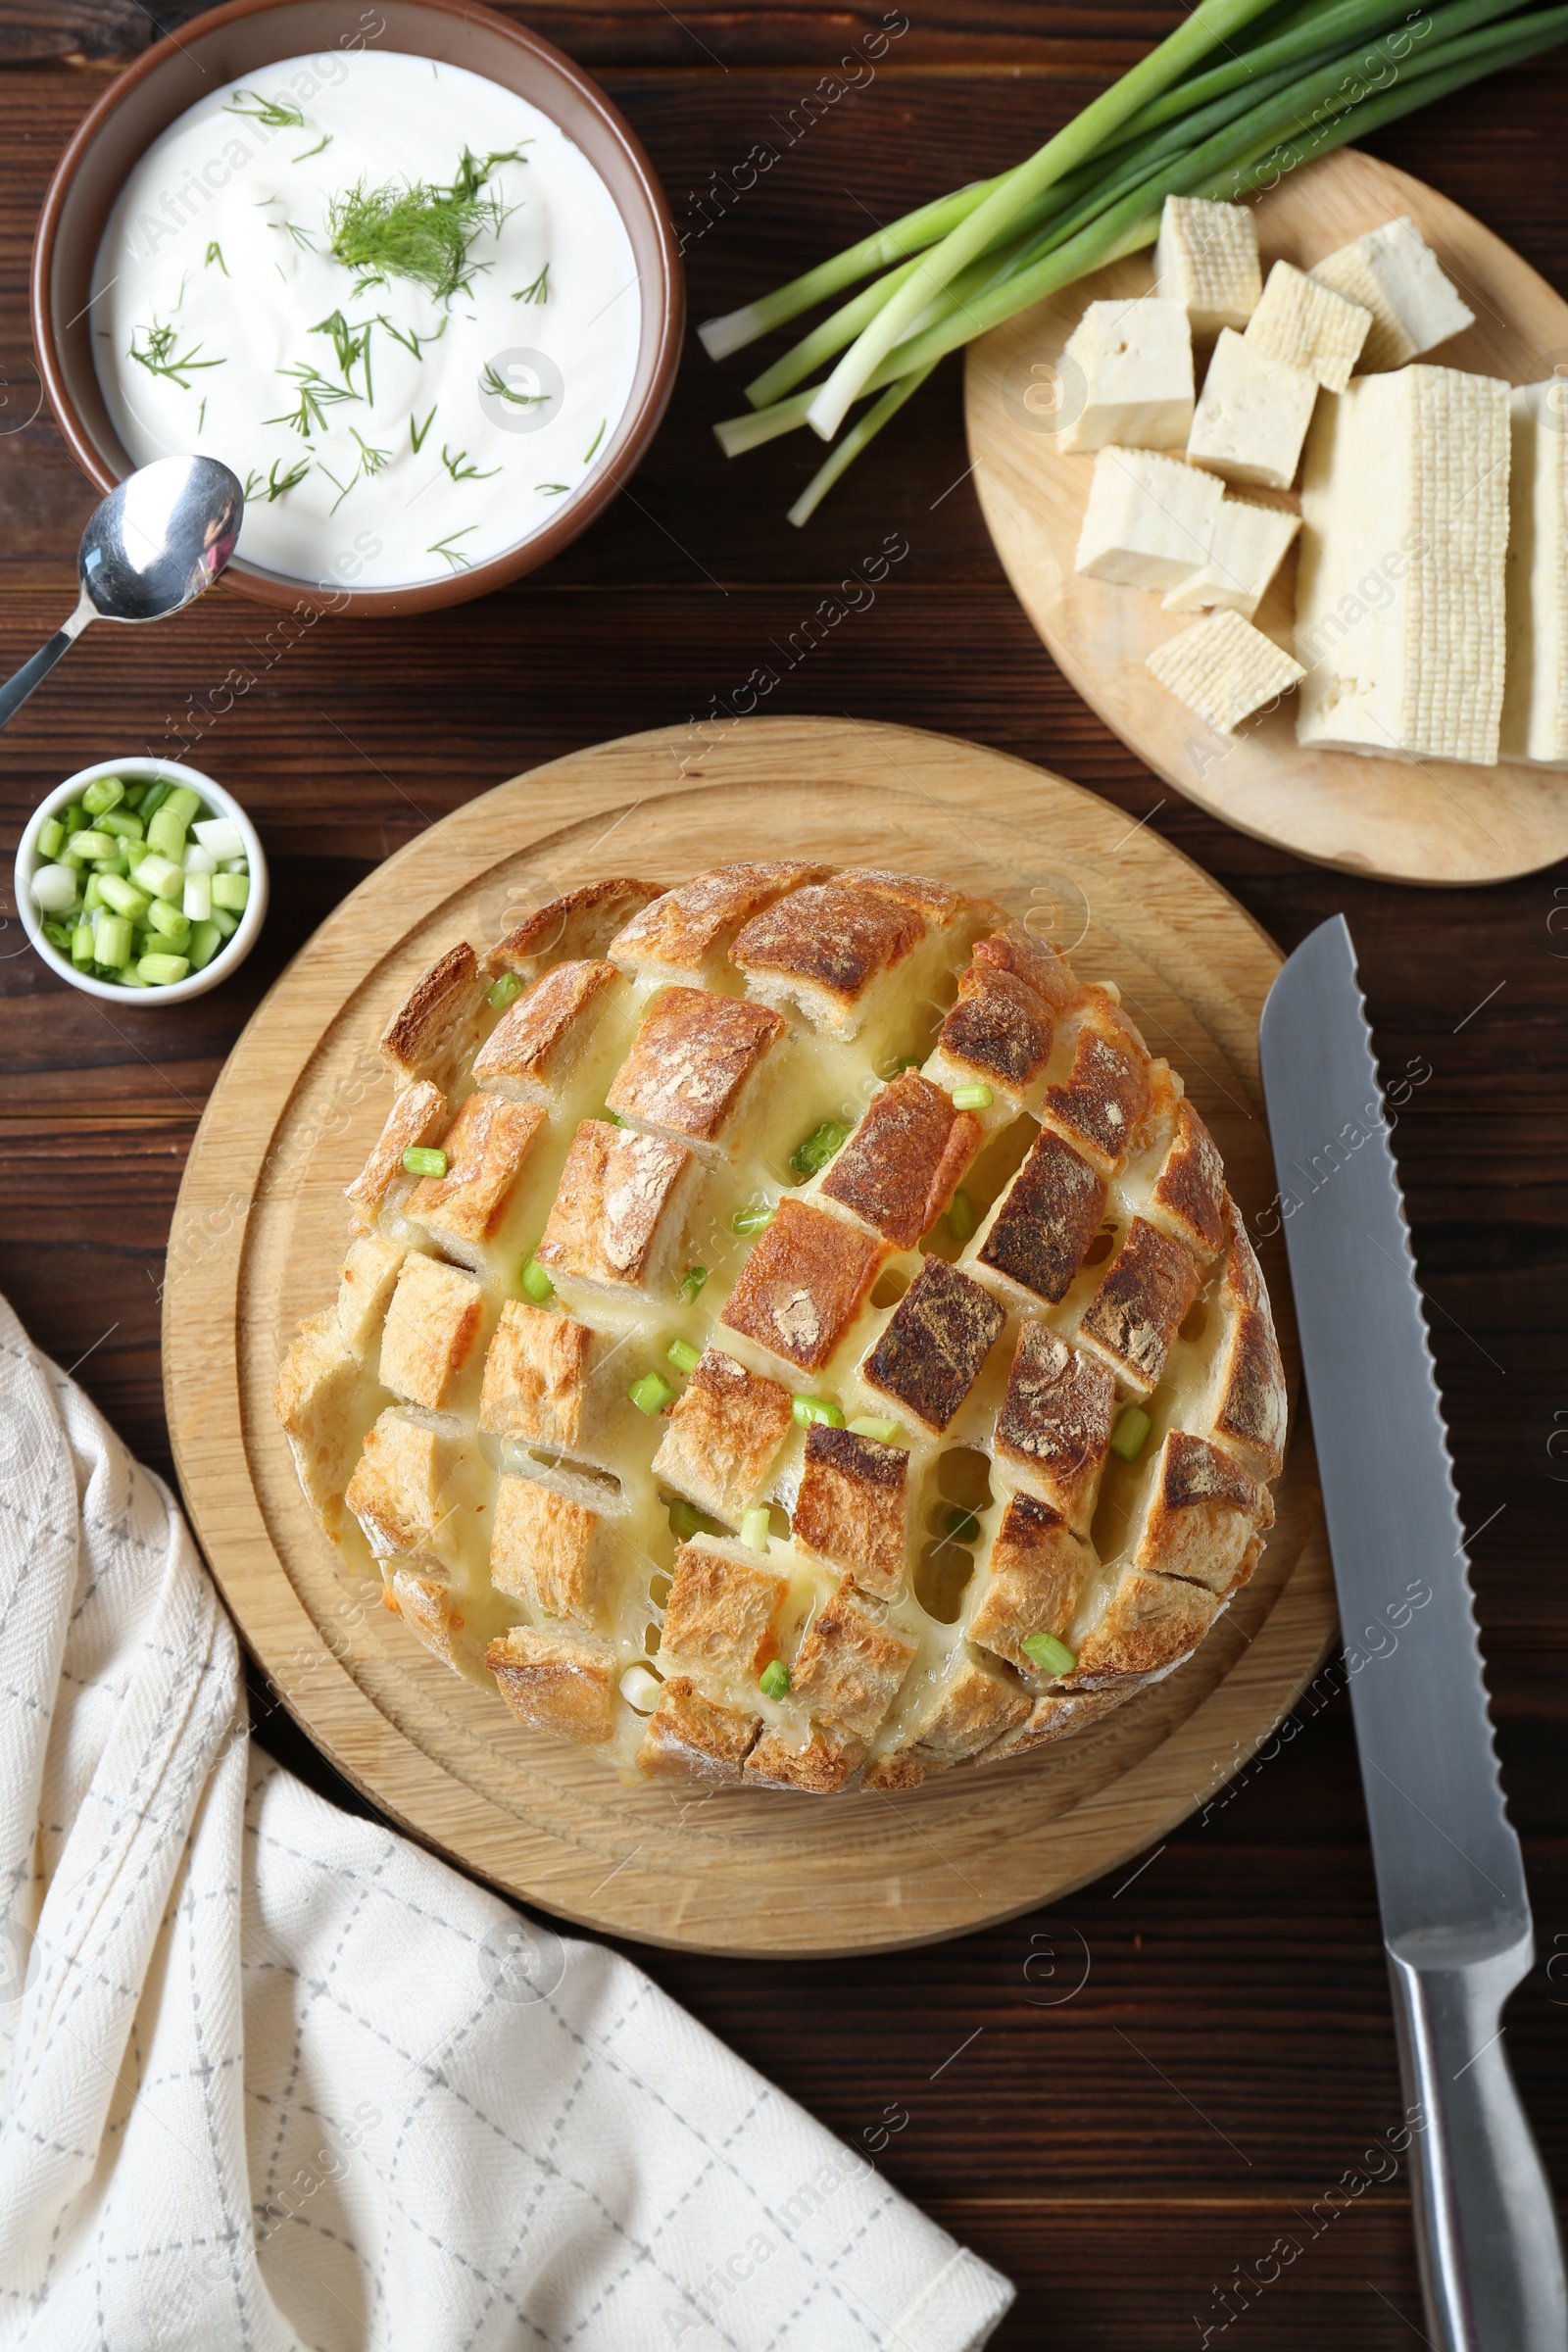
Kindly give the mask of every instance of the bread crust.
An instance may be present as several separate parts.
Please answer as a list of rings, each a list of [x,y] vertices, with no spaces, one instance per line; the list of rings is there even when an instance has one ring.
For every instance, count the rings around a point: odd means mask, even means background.
[[[600,958],[623,928],[660,894],[658,885],[625,876],[586,884],[552,901],[497,941],[487,952],[479,967],[486,986],[507,971],[531,980],[548,962]]]
[[[704,1699],[688,1676],[673,1676],[664,1684],[662,1696],[649,1722],[638,1755],[639,1768],[652,1776],[739,1785],[744,1764],[761,1730],[760,1717]]]
[[[1067,1078],[1047,1088],[1041,1106],[1041,1118],[1109,1177],[1122,1165],[1135,1130],[1150,1106],[1149,1059],[1136,1033],[1108,998],[1099,991],[1088,992],[1079,1016]]]
[[[1049,1005],[1016,974],[980,960],[960,978],[958,1001],[946,1018],[939,1034],[941,1052],[948,1059],[1021,1100],[1048,1065],[1054,1034],[1054,1020]]]
[[[793,1424],[792,1396],[781,1385],[749,1369],[723,1350],[707,1348],[668,1415],[652,1470],[704,1509],[734,1525],[762,1493],[766,1478]]]
[[[662,990],[646,1015],[629,1054],[607,1097],[607,1106],[618,1116],[697,1145],[734,1149],[725,1137],[739,1125],[737,1113],[770,1048],[786,1033],[783,1017],[763,1006],[686,986]]]
[[[380,1209],[400,1178],[405,1191],[413,1189],[413,1180],[404,1178],[403,1157],[406,1149],[432,1144],[448,1123],[447,1094],[428,1081],[413,1081],[397,1094],[374,1147],[359,1175],[345,1189],[345,1197],[368,1216]]]
[[[964,1644],[959,1649],[956,1671],[905,1726],[909,1745],[894,1753],[908,1756],[920,1767],[920,1776],[951,1769],[983,1753],[1009,1731],[1021,1724],[1031,1712],[1032,1699],[1008,1672]]]
[[[792,1671],[791,1695],[831,1732],[869,1740],[878,1731],[915,1656],[917,1645],[880,1619],[858,1599],[849,1578],[817,1612],[802,1642]]]
[[[1093,1559],[1062,1515],[1033,1496],[1016,1495],[1009,1499],[992,1548],[978,1606],[968,1628],[969,1639],[981,1648],[994,1652],[1038,1684],[1042,1671],[1021,1644],[1027,1637],[1044,1632],[1063,1641],[1072,1624]]]
[[[351,1245],[341,1268],[335,1313],[343,1339],[358,1360],[364,1361],[381,1326],[407,1251],[405,1245],[368,1234],[358,1237]]]
[[[287,1437],[297,1472],[308,1500],[331,1533],[341,1522],[345,1482],[359,1449],[354,1410],[361,1387],[362,1357],[345,1340],[335,1308],[305,1318],[279,1368],[274,1390],[274,1407]]]
[[[728,1674],[753,1684],[779,1651],[777,1619],[789,1589],[784,1579],[701,1538],[677,1548],[664,1619],[660,1659],[706,1677]]]
[[[693,1162],[685,1146],[666,1139],[626,1131],[603,1121],[586,1120],[577,1128],[551,1215],[535,1254],[543,1266],[600,1288],[635,1288],[647,1284],[669,1259],[679,1239]]]
[[[796,1746],[772,1730],[764,1730],[746,1758],[742,1779],[749,1784],[820,1795],[836,1794],[852,1781],[864,1756],[863,1744],[853,1739],[837,1739],[814,1727],[805,1744]]]
[[[430,1255],[416,1251],[406,1259],[397,1279],[382,1333],[378,1372],[383,1386],[398,1396],[435,1412],[452,1407],[463,1393],[480,1336],[484,1305],[483,1288],[472,1276]]]
[[[818,1371],[828,1363],[855,1319],[886,1253],[880,1243],[806,1203],[785,1199],[755,1243],[723,1311],[721,1323],[804,1371]]]
[[[1231,1454],[1187,1432],[1171,1431],[1164,1439],[1135,1556],[1137,1567],[1191,1580],[1221,1595],[1233,1589],[1264,1506],[1263,1491]]]
[[[842,1034],[852,1033],[856,1011],[873,984],[911,954],[926,936],[926,922],[913,909],[876,891],[836,882],[804,888],[753,917],[741,930],[729,954],[733,964],[755,982],[781,984],[808,1018],[822,1019]]]
[[[474,1059],[472,1074],[481,1087],[521,1100],[535,1097],[548,1102],[550,1093],[580,1055],[588,1039],[597,1032],[611,992],[621,989],[621,976],[614,965],[605,960],[585,959],[555,966],[505,1011]]]
[[[949,1095],[911,1069],[897,1076],[874,1097],[858,1129],[828,1166],[819,1186],[822,1196],[844,1207],[896,1248],[913,1248],[943,1212],[983,1138],[981,1124],[972,1114],[956,1109]]]
[[[592,1510],[520,1474],[506,1473],[499,1482],[494,1508],[490,1559],[490,1580],[497,1590],[541,1611],[544,1615],[594,1631],[609,1632],[614,1618],[611,1561],[607,1558],[601,1520]]]
[[[1171,1346],[1203,1281],[1203,1268],[1187,1248],[1141,1217],[1136,1217],[1079,1325],[1079,1344],[1098,1352],[1134,1396],[1147,1396],[1158,1386]]]
[[[1013,1295],[1054,1305],[1064,1298],[1102,1223],[1107,1198],[1106,1181],[1101,1172],[1054,1131],[1044,1127],[998,1205],[995,1216],[977,1250],[977,1263],[1011,1286]]]
[[[1221,1603],[1205,1587],[1131,1565],[1123,1571],[1102,1614],[1080,1643],[1072,1686],[1093,1685],[1097,1680],[1149,1675],[1173,1665],[1192,1652],[1210,1628]]]
[[[386,1028],[379,1043],[379,1053],[399,1088],[423,1081],[448,1089],[460,1055],[471,1036],[483,996],[474,950],[465,941],[448,950],[418,980]]]
[[[382,1594],[385,1604],[406,1623],[424,1646],[451,1668],[458,1667],[454,1637],[462,1632],[464,1619],[452,1610],[450,1589],[443,1580],[397,1568],[388,1579]]]
[[[511,1101],[478,1091],[466,1098],[441,1142],[449,1162],[445,1176],[421,1178],[406,1204],[404,1213],[456,1250],[488,1242],[500,1228],[515,1182],[548,1116],[543,1103]]]
[[[737,863],[710,870],[658,896],[638,916],[628,922],[607,951],[612,960],[628,971],[660,970],[699,975],[721,963],[742,925],[789,892],[814,882],[829,868],[801,861],[756,861]]]
[[[614,1727],[613,1652],[607,1646],[578,1637],[519,1625],[487,1645],[486,1662],[511,1711],[526,1726],[587,1744],[600,1744],[612,1739]]]
[[[1247,1234],[1232,1210],[1229,1216],[1230,1237],[1216,1302],[1225,1322],[1225,1336],[1217,1357],[1210,1434],[1259,1479],[1276,1478],[1283,1466],[1287,1422],[1287,1394],[1283,1366],[1272,1315],[1257,1261]]]
[[[478,1424],[487,1433],[570,1451],[579,1445],[583,1432],[594,1335],[587,1326],[566,1315],[517,1299],[503,1304],[485,1361]]]
[[[934,1434],[944,1431],[963,1403],[1005,1324],[1004,1312],[987,1291],[945,1261],[929,1257],[901,1301],[861,1369],[866,1384],[884,1393]]]
[[[358,1520],[372,1552],[379,1558],[436,1559],[447,1511],[447,1492],[462,1463],[461,1443],[457,1430],[394,1406],[382,1412],[365,1439],[363,1450],[345,1494],[346,1505]]]
[[[791,1520],[795,1540],[842,1570],[864,1591],[887,1597],[900,1589],[906,1572],[909,1453],[907,1449],[818,1422],[807,1432],[803,1474]]]

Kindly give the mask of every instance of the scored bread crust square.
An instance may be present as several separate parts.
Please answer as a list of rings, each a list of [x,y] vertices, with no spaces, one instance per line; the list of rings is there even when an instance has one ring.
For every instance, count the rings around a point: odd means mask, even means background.
[[[1258,1564],[1286,1442],[1284,1376],[1265,1287],[1213,1140],[1176,1071],[1151,1051],[1109,982],[1090,982],[1007,910],[930,877],[781,859],[718,868],[664,889],[628,877],[587,884],[528,912],[493,947],[447,949],[386,1024],[381,1046],[396,1091],[367,1126],[335,1297],[305,1322],[278,1374],[276,1405],[309,1503],[352,1569],[380,1574],[393,1629],[505,1702],[528,1736],[580,1742],[619,1773],[735,1790],[735,1802],[866,1788],[886,1794],[1078,1737],[1187,1658]],[[408,1169],[411,1149],[445,1153],[439,1176]]]

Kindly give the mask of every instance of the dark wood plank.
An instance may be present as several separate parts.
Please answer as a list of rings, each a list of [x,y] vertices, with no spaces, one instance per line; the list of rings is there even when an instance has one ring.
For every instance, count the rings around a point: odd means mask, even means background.
[[[1568,1686],[1559,1528],[1568,1477],[1567,885],[1548,874],[1482,894],[1405,892],[1313,869],[1219,826],[1157,785],[1079,704],[1033,638],[997,568],[967,484],[956,365],[946,368],[802,534],[781,521],[815,454],[787,442],[727,466],[709,428],[740,406],[751,355],[714,369],[692,342],[665,426],[629,495],[546,574],[428,624],[278,629],[274,615],[224,590],[153,638],[96,630],[6,734],[0,765],[0,854],[48,782],[115,750],[183,746],[245,798],[273,858],[274,906],[259,951],[235,983],[180,1012],[94,1007],[0,940],[0,1133],[8,1157],[0,1288],[148,1460],[168,1468],[158,1365],[158,1284],[179,1171],[214,1073],[272,976],[370,864],[476,791],[577,744],[711,710],[761,662],[778,673],[766,708],[896,718],[970,736],[1055,767],[1152,824],[1224,882],[1285,947],[1340,907],[1355,928],[1385,1072],[1410,1080],[1396,1137],[1468,1523],[1508,1798],[1526,1838],[1543,1958],[1509,2014],[1509,2042],[1551,2166],[1568,2181],[1568,1810],[1560,1769]],[[1399,2097],[1344,1673],[1330,1665],[1268,1750],[1149,1860],[1035,1918],[930,1951],[843,1965],[761,1966],[638,1952],[660,1982],[1021,2285],[1000,2346],[1246,2343],[1393,2349],[1421,2328],[1402,2165],[1325,2222],[1333,2185],[1398,2123]],[[685,8],[625,4],[513,9],[595,68],[648,143],[686,239],[693,318],[727,308],[833,249],[866,204],[882,217],[1023,154],[1178,19],[1176,8],[942,0],[891,43],[873,81],[809,120],[805,98],[883,12],[809,5]],[[92,499],[45,416],[30,422],[24,289],[32,224],[56,154],[103,84],[102,72],[41,61],[0,77],[0,675],[70,609],[74,541]],[[1373,142],[1484,218],[1557,284],[1568,284],[1560,55],[1446,102]],[[127,56],[147,37],[124,0],[0,0],[0,56]],[[792,661],[808,615],[891,533],[908,545],[869,608]],[[253,1690],[261,1738],[320,1786],[353,1803],[265,1689]],[[757,142],[778,159],[744,198],[722,194]],[[1258,2280],[1278,2238],[1300,2243],[1275,2281]],[[155,1],[166,24],[197,15],[194,0]]]

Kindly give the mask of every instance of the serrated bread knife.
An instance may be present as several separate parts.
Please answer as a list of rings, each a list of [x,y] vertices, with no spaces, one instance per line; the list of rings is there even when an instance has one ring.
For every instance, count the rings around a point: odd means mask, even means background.
[[[1518,1839],[1504,1813],[1476,1632],[1465,1546],[1412,1255],[1349,931],[1338,917],[1314,930],[1283,966],[1261,1015],[1261,1064],[1280,1191],[1274,1207],[1285,1232],[1339,1602],[1405,2091],[1414,2130],[1409,2155],[1422,2279],[1435,2352],[1566,2352],[1568,2298],[1550,2190],[1505,2058],[1500,2007],[1533,1963],[1532,1922]]]

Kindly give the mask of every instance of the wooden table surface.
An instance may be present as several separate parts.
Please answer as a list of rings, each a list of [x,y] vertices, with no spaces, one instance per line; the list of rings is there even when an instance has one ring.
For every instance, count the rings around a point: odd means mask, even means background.
[[[1508,2015],[1508,2044],[1556,2180],[1568,2186],[1568,1883],[1562,1515],[1568,1493],[1568,1283],[1566,1275],[1568,883],[1548,874],[1479,894],[1406,892],[1304,866],[1220,826],[1154,783],[1057,676],[1004,585],[967,481],[956,363],[949,363],[802,534],[781,519],[813,461],[793,439],[726,466],[708,426],[739,407],[743,366],[710,367],[693,338],[664,426],[632,488],[560,563],[501,595],[419,623],[322,623],[283,646],[267,610],[223,589],[154,636],[95,629],[0,740],[0,850],[46,787],[85,762],[142,747],[188,755],[242,796],[273,860],[273,905],[263,943],[235,982],[177,1011],[105,1008],[47,977],[10,920],[0,959],[1,1286],[39,1344],[76,1375],[142,1457],[167,1470],[157,1291],[179,1172],[211,1083],[258,998],[320,918],[375,862],[458,803],[536,761],[602,738],[700,714],[728,694],[890,530],[911,550],[883,586],[784,680],[770,708],[895,719],[963,734],[1055,768],[1152,824],[1221,880],[1286,948],[1338,908],[1353,925],[1385,1073],[1419,1073],[1396,1138],[1450,1420],[1510,1807],[1525,1838],[1542,1957]],[[1422,2332],[1404,2169],[1385,2149],[1401,2112],[1365,1825],[1343,1680],[1329,1672],[1284,1740],[1148,1859],[1041,1917],[897,1959],[772,1967],[639,1951],[658,1981],[1020,2286],[999,2346],[1246,2345],[1400,2347]],[[598,74],[647,144],[685,235],[693,318],[726,310],[898,210],[1022,156],[1178,21],[1175,7],[936,0],[910,13],[868,84],[815,110],[804,98],[882,19],[879,10],[809,0],[565,0],[514,11]],[[193,0],[4,0],[0,7],[0,676],[22,662],[72,608],[74,545],[92,499],[45,414],[32,418],[24,283],[34,219],[55,157],[109,74]],[[1568,62],[1559,54],[1447,101],[1372,143],[1477,213],[1559,287],[1568,289]],[[235,666],[256,683],[199,735],[189,715]],[[323,1786],[323,1768],[275,1713],[260,1736]],[[745,194],[732,175],[759,143],[778,158]]]

